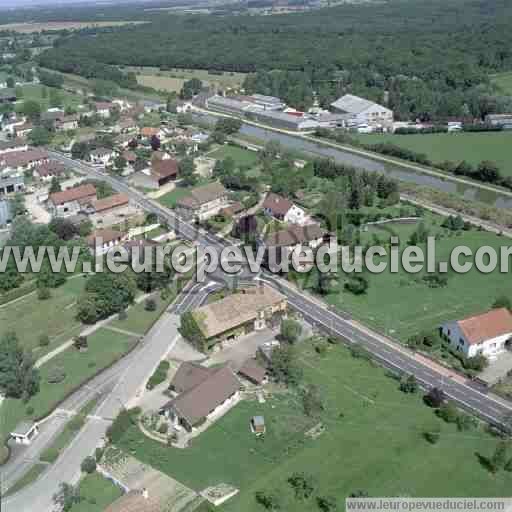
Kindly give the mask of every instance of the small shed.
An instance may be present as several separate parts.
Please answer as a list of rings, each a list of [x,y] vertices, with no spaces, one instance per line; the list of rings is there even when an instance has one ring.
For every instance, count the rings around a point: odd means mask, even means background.
[[[252,432],[258,436],[265,434],[266,430],[265,421],[263,416],[254,416],[251,420],[251,428]]]
[[[32,440],[37,436],[39,432],[39,428],[37,423],[28,421],[24,421],[19,423],[13,432],[11,432],[11,436],[14,440],[16,444],[20,444],[27,445],[31,444]]]

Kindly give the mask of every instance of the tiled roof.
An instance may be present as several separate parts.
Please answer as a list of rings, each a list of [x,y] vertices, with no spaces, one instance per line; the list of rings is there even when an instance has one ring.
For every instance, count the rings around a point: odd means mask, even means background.
[[[324,237],[327,234],[325,230],[321,228],[318,224],[310,224],[305,226],[292,225],[283,230],[278,231],[270,234],[265,238],[265,244],[269,247],[287,247],[305,243]]]
[[[91,184],[86,184],[63,191],[50,194],[49,198],[52,203],[57,206],[69,202],[92,197],[92,196],[96,196],[96,191],[95,187]]]
[[[108,210],[118,207],[125,206],[129,204],[129,197],[125,194],[119,193],[95,201],[94,200],[92,204],[96,213],[102,212]]]
[[[192,208],[197,208],[203,204],[210,202],[225,196],[227,192],[223,185],[217,182],[215,182],[192,189],[189,195],[184,197],[177,201],[177,205]]]
[[[34,173],[36,173],[41,177],[52,176],[57,175],[64,174],[66,169],[65,165],[60,162],[53,160],[37,165],[34,169]]]
[[[125,233],[111,229],[102,229],[93,231],[87,238],[88,246],[95,246],[97,239],[101,238],[103,243],[109,243],[115,241],[120,240],[125,237]]]
[[[507,334],[512,333],[512,315],[508,309],[504,308],[494,309],[483,314],[464,319],[457,322],[460,328],[470,345],[478,344],[486,340]]]
[[[178,173],[178,165],[177,161],[173,159],[161,160],[156,159],[152,161],[151,166],[152,173],[159,178],[165,178],[171,176],[176,176]]]
[[[293,207],[293,203],[287,199],[274,193],[270,192],[267,195],[262,205],[262,209],[269,209],[272,213],[272,215],[283,216]]]
[[[48,152],[42,149],[37,148],[35,149],[30,149],[26,151],[15,151],[1,155],[0,156],[0,161],[5,161],[6,165],[10,167],[14,167],[25,166],[31,163],[36,162],[47,159],[49,158]]]

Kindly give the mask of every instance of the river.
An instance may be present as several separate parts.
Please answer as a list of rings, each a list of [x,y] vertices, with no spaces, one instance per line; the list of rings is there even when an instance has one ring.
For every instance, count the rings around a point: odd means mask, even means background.
[[[500,208],[512,208],[512,197],[497,191],[483,189],[473,185],[447,180],[402,167],[391,163],[386,163],[363,156],[317,143],[287,134],[243,123],[239,133],[258,139],[263,142],[272,140],[279,141],[283,147],[318,157],[333,158],[336,162],[375,172],[379,172],[404,182],[413,183],[461,196],[465,199],[477,201]],[[210,124],[215,122],[215,117],[205,114],[200,114],[199,119]]]

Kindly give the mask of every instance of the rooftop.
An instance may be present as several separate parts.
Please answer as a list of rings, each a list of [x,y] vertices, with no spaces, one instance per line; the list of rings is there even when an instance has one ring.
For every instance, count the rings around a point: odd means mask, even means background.
[[[267,194],[267,195],[262,205],[262,209],[270,209],[274,215],[283,216],[293,207],[293,203],[289,200],[277,194],[271,192]]]
[[[278,304],[286,300],[284,296],[269,286],[258,286],[256,287],[243,289],[239,292],[228,296],[216,302],[201,307],[193,311],[194,316],[206,338],[211,338],[250,321],[255,319],[259,311]]]
[[[512,315],[507,308],[494,309],[482,314],[466,318],[457,322],[460,328],[470,345],[478,344],[486,340],[507,334],[512,333]]]
[[[217,182],[214,182],[192,189],[189,195],[184,197],[177,201],[177,205],[190,208],[196,208],[204,204],[215,200],[225,196],[227,192],[223,185]]]
[[[100,199],[93,201],[92,205],[97,213],[112,209],[118,207],[125,206],[129,204],[129,197],[125,194],[119,193]]]
[[[328,233],[317,224],[311,224],[303,226],[292,225],[282,230],[269,234],[265,239],[265,244],[269,247],[287,247],[309,242],[326,236]]]
[[[372,101],[350,94],[346,94],[331,104],[331,106],[339,110],[352,114],[358,114],[364,111],[373,106],[378,104]]]
[[[50,194],[49,198],[52,203],[57,206],[69,202],[96,196],[96,191],[95,187],[91,184],[85,184],[87,185],[82,185],[63,191]]]

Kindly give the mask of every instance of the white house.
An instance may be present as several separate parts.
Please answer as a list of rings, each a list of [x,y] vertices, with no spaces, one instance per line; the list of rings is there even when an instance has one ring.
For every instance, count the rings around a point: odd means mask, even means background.
[[[447,322],[441,326],[441,333],[443,337],[449,341],[451,346],[456,350],[461,351],[467,357],[473,357],[478,355],[482,355],[488,358],[493,359],[505,350],[507,344],[512,338],[512,315],[506,307],[492,310],[480,315],[469,317],[463,320]]]
[[[113,150],[106,148],[98,148],[91,151],[89,156],[91,163],[99,165],[104,165],[104,166],[108,165],[112,161],[115,156],[115,154]]]
[[[224,208],[229,206],[228,195],[227,190],[219,183],[215,182],[192,189],[188,195],[178,200],[175,209],[177,214],[187,220],[192,220],[203,221],[219,213]]]
[[[373,126],[378,125],[387,126],[391,126],[393,122],[393,111],[372,101],[352,95],[346,94],[331,104],[332,109],[336,112],[349,115],[349,123],[356,125],[364,125]]]
[[[37,436],[39,432],[39,428],[37,423],[25,421],[17,425],[15,429],[10,435],[14,440],[16,444],[30,445],[33,439]]]
[[[127,240],[127,234],[122,232],[111,229],[99,229],[92,232],[87,239],[87,243],[92,254],[98,256],[105,254],[112,248]]]
[[[268,193],[262,205],[262,208],[265,214],[285,222],[294,224],[303,225],[312,222],[303,209],[299,207],[289,200],[274,193]]]

